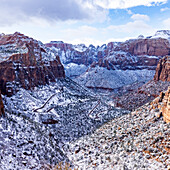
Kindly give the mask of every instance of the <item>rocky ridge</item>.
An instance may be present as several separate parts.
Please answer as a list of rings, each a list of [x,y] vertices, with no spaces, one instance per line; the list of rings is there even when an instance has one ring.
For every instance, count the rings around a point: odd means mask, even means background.
[[[65,68],[66,75],[71,78],[78,83],[92,89],[111,90],[117,89],[127,85],[133,84],[137,82],[142,82],[143,84],[150,80],[152,80],[155,73],[155,70],[159,60],[166,55],[168,55],[170,50],[169,31],[167,30],[160,30],[153,36],[148,37],[144,38],[142,36],[136,39],[131,39],[124,42],[110,42],[110,43],[95,47],[96,46],[91,45],[87,47],[83,44],[75,45],[69,44],[59,41],[54,41],[45,45],[48,47],[50,47],[53,52],[59,55],[62,62]]]
[[[150,69],[155,69],[151,67],[157,66],[158,58],[156,58],[160,56],[164,56],[169,54],[170,47],[169,38],[170,36],[168,30],[160,30],[162,31],[157,31],[155,35],[150,37],[133,39],[128,40],[124,42],[109,42],[107,45],[105,44],[96,47],[90,44],[88,48],[84,44],[74,45],[65,43],[62,41],[53,41],[45,45],[56,52],[60,57],[63,64],[75,63],[79,65],[82,64],[88,66],[92,64],[92,68],[93,66],[98,65],[101,67],[105,67],[109,69],[123,69],[123,70],[136,68],[137,65],[140,70],[139,66],[146,67]]]
[[[99,128],[92,134],[81,138],[68,144],[66,151],[67,154],[76,168],[81,169],[114,169],[112,170],[121,169],[131,169],[136,170],[141,169],[156,170],[158,169],[163,170],[168,169],[170,163],[169,134],[168,132],[169,128],[169,124],[165,124],[162,118],[157,118],[154,114],[150,112],[150,106],[151,105],[147,104],[135,110],[135,111],[130,114],[122,116],[118,118],[112,120]]]
[[[22,87],[26,89],[29,89],[36,86],[48,84],[51,81],[55,81],[56,78],[64,78],[65,74],[63,66],[60,61],[59,57],[54,54],[51,50],[46,47],[41,43],[20,33],[16,32],[17,33],[7,35],[1,34],[0,37],[0,72],[4,74],[0,74],[0,88],[3,94],[11,95],[16,92],[19,87]]]

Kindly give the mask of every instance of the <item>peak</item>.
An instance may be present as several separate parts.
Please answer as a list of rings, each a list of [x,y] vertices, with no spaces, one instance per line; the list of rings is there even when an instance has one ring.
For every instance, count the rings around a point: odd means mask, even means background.
[[[61,41],[50,41],[51,44],[63,44],[65,42]]]
[[[169,35],[170,37],[170,30],[158,30],[155,34],[155,35],[164,34]]]
[[[144,36],[142,35],[140,35],[139,34],[138,39],[144,39]]]
[[[12,34],[5,34],[7,35],[3,34],[0,34],[0,45],[15,44],[13,45],[18,44],[16,45],[21,46],[26,43],[31,42],[31,41],[35,43],[37,41],[35,40],[34,39],[23,34],[19,32],[16,32]]]
[[[170,30],[158,30],[155,34],[155,35],[148,37],[146,38],[161,38],[170,40]]]

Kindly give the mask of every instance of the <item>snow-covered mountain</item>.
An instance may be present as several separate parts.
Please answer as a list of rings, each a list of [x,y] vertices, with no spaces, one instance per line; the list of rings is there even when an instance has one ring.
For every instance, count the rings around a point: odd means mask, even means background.
[[[160,30],[156,32],[155,35],[154,35],[148,38],[161,38],[168,39],[170,42],[170,30]]]
[[[136,82],[145,82],[153,78],[157,64],[160,58],[164,56],[169,54],[170,50],[169,35],[170,30],[160,30],[162,31],[157,31],[155,35],[148,37],[140,36],[136,39],[131,39],[124,42],[110,42],[110,43],[95,47],[96,46],[91,45],[87,47],[83,44],[77,45],[77,46],[59,41],[60,42],[52,42],[45,45],[49,47],[60,56],[61,61],[65,68],[66,75],[72,78],[79,83],[88,87],[94,88],[111,89],[122,87],[122,86],[135,83]]]

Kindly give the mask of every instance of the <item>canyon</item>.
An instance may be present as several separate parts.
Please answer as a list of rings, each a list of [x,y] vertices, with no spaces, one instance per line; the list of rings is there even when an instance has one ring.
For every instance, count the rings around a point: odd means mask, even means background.
[[[55,41],[45,44],[18,32],[8,35],[0,34],[0,136],[0,151],[1,155],[0,162],[0,169],[53,169],[67,165],[72,169],[76,168],[95,169],[116,169],[120,168],[125,169],[163,169],[168,168],[169,162],[169,157],[168,132],[170,116],[169,106],[170,68],[170,31],[166,30],[157,31],[155,35],[148,37],[141,36],[137,38],[123,42],[112,42],[96,47],[92,45],[88,47],[82,44],[76,45],[65,43],[61,41]]]

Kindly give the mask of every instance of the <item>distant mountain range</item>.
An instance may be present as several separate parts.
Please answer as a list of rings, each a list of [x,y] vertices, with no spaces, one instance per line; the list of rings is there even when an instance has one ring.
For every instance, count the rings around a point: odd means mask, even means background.
[[[154,75],[157,64],[160,58],[170,54],[170,30],[160,30],[155,33],[155,35],[144,38],[144,36],[140,36],[135,39],[131,39],[124,42],[110,42],[110,43],[95,47],[96,46],[91,45],[87,48],[84,44],[74,45],[65,43],[61,41],[53,41],[45,45],[51,49],[55,53],[60,56],[61,61],[64,66],[66,75],[74,79],[78,83],[90,88],[107,89],[113,89],[121,87],[125,85],[131,84],[135,82],[145,82],[152,79]]]

